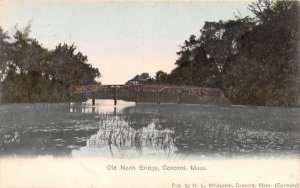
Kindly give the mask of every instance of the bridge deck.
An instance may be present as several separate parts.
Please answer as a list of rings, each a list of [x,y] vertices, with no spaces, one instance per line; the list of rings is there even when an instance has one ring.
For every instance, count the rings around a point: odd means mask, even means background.
[[[99,84],[95,85],[79,86],[74,87],[71,92],[72,100],[79,101],[85,101],[89,98],[98,99],[112,99],[115,101],[115,105],[117,104],[117,100],[133,101],[137,102],[156,102],[157,104],[164,103],[181,103],[204,104],[215,104],[226,105],[231,103],[224,96],[222,91],[217,88],[208,88],[193,86],[164,85],[147,84],[141,85],[104,85]]]
[[[223,93],[220,89],[216,88],[208,88],[192,86],[188,86],[166,85],[156,85],[152,84],[138,85],[106,85],[96,84],[98,85],[76,86],[72,91],[72,93],[76,94],[95,93],[116,92],[137,92],[144,93],[164,93],[183,94],[194,95],[205,96],[209,96],[224,97]]]

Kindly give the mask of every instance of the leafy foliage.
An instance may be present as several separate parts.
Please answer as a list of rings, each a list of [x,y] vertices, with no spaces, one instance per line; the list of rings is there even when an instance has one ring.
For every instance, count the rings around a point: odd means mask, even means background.
[[[22,102],[45,101],[58,101],[67,100],[70,94],[69,92],[71,87],[75,85],[88,84],[95,84],[95,78],[100,77],[100,73],[98,69],[94,68],[89,64],[87,62],[87,57],[80,52],[75,53],[76,49],[75,45],[60,44],[53,50],[49,50],[42,47],[37,40],[29,37],[30,25],[28,25],[23,31],[17,30],[12,40],[8,41],[9,37],[0,27],[0,36],[1,48],[0,52],[1,56],[0,69],[1,73],[2,101],[7,102]]]
[[[157,82],[164,82],[189,85],[196,85],[208,87],[218,87],[222,89],[227,97],[235,104],[262,105],[276,105],[295,106],[299,105],[299,84],[300,86],[298,57],[299,51],[299,31],[300,25],[299,20],[299,8],[300,3],[297,1],[259,1],[248,5],[255,17],[238,17],[234,20],[211,22],[206,22],[200,32],[200,36],[191,35],[184,43],[177,55],[180,55],[175,63],[177,67],[169,74],[163,75],[164,79],[159,76],[156,79]]]

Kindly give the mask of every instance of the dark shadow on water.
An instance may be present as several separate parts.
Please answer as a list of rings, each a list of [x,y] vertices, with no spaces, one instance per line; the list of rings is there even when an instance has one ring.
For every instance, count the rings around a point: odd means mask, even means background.
[[[42,155],[65,156],[71,156],[71,151],[86,145],[86,141],[89,137],[97,132],[98,128],[96,125],[97,119],[94,114],[75,113],[71,113],[69,104],[15,104],[11,105],[0,106],[0,154],[3,156],[33,156]]]

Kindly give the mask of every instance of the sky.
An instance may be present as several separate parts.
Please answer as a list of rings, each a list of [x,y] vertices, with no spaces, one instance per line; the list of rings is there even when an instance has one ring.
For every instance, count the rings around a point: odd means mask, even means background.
[[[246,1],[195,1],[185,2],[179,1],[175,2],[167,1],[138,2],[136,1],[102,1],[90,0],[85,2],[78,0],[33,0],[0,0],[0,26],[11,35],[15,32],[14,26],[17,24],[22,29],[31,21],[31,30],[30,37],[35,38],[46,48],[53,49],[60,43],[66,43],[70,44],[74,43],[78,50],[88,56],[89,63],[100,70],[102,76],[99,80],[104,84],[123,84],[137,74],[147,72],[153,77],[157,71],[162,70],[169,73],[175,66],[175,62],[177,58],[176,52],[180,50],[180,45],[193,34],[198,37],[201,29],[205,21],[214,21],[232,19],[239,13],[243,16],[251,15],[246,6],[252,2]]]

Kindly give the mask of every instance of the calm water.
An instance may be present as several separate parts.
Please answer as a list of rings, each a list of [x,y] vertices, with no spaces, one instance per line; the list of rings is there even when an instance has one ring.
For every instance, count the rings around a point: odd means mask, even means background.
[[[115,108],[112,100],[97,100],[94,107],[89,100],[86,104],[22,104],[0,105],[0,156],[61,156],[76,157],[87,156],[120,158],[191,159],[213,158],[218,157],[224,158],[243,157],[299,157],[300,151],[300,116],[300,109],[294,108],[262,107],[245,107],[241,106],[225,107],[202,105],[174,104],[137,104],[129,102],[119,101]]]

